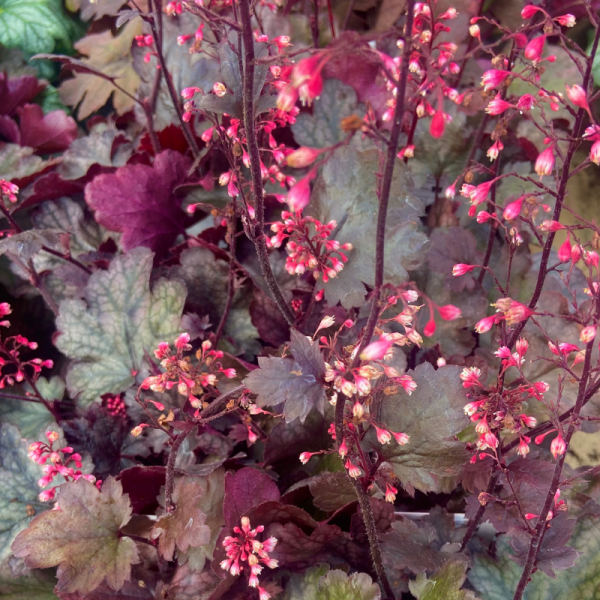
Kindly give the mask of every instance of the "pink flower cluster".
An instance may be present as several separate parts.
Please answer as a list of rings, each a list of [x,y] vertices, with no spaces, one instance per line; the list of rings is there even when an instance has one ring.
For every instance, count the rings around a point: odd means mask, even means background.
[[[0,179],[0,196],[4,196],[8,197],[9,201],[14,203],[18,200],[16,195],[19,191],[19,187],[14,184],[5,180],[6,179]]]
[[[31,444],[28,450],[28,457],[34,462],[43,466],[44,476],[38,481],[38,485],[43,488],[51,484],[56,476],[61,476],[67,481],[76,481],[82,477],[92,483],[96,483],[97,487],[101,486],[101,481],[96,482],[95,476],[88,474],[83,474],[80,469],[82,468],[82,460],[80,455],[73,452],[73,448],[67,446],[54,450],[53,445],[59,438],[59,434],[54,431],[48,431],[46,435],[48,443],[39,441]],[[39,495],[40,501],[47,502],[54,499],[59,485],[43,491]],[[68,464],[74,463],[74,467]]]
[[[276,222],[271,225],[271,230],[276,233],[268,241],[268,247],[279,248],[285,239],[290,238],[285,247],[288,254],[286,261],[286,270],[291,274],[301,275],[308,271],[317,279],[322,279],[325,283],[336,276],[343,269],[344,263],[348,260],[344,252],[352,250],[352,244],[347,243],[341,244],[336,240],[328,239],[337,225],[336,220],[325,224],[314,218],[296,213],[282,211],[283,222]]]
[[[278,561],[269,556],[277,544],[277,539],[273,536],[262,542],[257,539],[257,534],[264,532],[264,526],[260,525],[254,529],[251,528],[249,517],[241,517],[241,527],[236,526],[232,529],[236,535],[232,536],[226,536],[222,542],[226,552],[227,558],[220,563],[221,568],[234,576],[241,574],[246,568],[249,572],[248,586],[258,589],[260,600],[268,600],[271,596],[264,588],[260,587],[258,577],[265,566],[274,569],[278,566]]]

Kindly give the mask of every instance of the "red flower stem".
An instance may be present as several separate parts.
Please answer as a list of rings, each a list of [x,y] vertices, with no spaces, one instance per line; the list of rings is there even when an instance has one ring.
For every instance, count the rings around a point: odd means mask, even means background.
[[[289,325],[294,328],[295,317],[285,300],[270,266],[264,231],[264,191],[260,166],[260,157],[255,127],[254,107],[253,103],[255,58],[254,49],[254,38],[252,29],[249,0],[240,0],[239,5],[242,24],[242,33],[244,57],[243,70],[243,117],[249,158],[256,217],[254,241],[263,275],[275,302]]]
[[[569,144],[564,161],[552,220],[559,221],[566,192],[567,184],[571,176],[570,168],[573,157],[578,146],[586,115],[585,109],[579,108],[573,131],[573,139]],[[534,309],[541,294],[547,273],[548,260],[553,244],[556,232],[550,232],[543,248],[535,290],[529,304],[529,308]],[[582,88],[587,91],[589,87],[594,59],[600,39],[600,26],[596,30],[591,52],[588,58]],[[507,344],[511,350],[529,319],[527,318],[517,326]]]
[[[535,529],[521,577],[514,595],[513,600],[522,600],[525,589],[530,580],[545,533],[550,524],[546,520],[554,501],[555,494],[559,486],[565,459],[571,439],[576,429],[576,421],[571,421],[564,439],[566,447],[564,452],[557,461],[554,472],[552,482],[549,489]],[[594,339],[586,345],[586,351],[582,375],[579,385],[577,398],[574,408],[574,414],[578,415],[584,404],[590,374],[591,356],[594,344]],[[596,319],[600,318],[600,303],[596,297]],[[600,32],[599,27],[596,33]],[[598,40],[598,34],[595,39]]]
[[[232,205],[233,212],[230,216],[228,223],[229,248],[230,256],[229,272],[228,277],[228,288],[226,305],[217,329],[215,334],[215,338],[213,344],[215,348],[217,347],[226,325],[227,321],[232,305],[235,292],[236,253],[236,242],[237,206],[235,198]]]
[[[198,158],[199,154],[199,149],[190,127],[183,119],[183,113],[177,92],[174,87],[171,75],[167,67],[162,47],[162,39],[161,14],[160,12],[161,8],[160,3],[155,0],[149,0],[149,5],[154,15],[150,22],[151,27],[155,42],[157,56],[167,87],[170,96],[181,126],[183,134],[187,141],[195,162]]]
[[[397,92],[393,123],[380,189],[376,237],[376,253],[375,280],[370,315],[350,371],[360,362],[360,354],[373,335],[379,314],[379,295],[383,285],[386,219],[398,143],[402,128],[404,113],[409,61],[411,49],[412,31],[415,0],[408,0],[405,30],[405,41],[400,78]],[[368,496],[361,484],[347,474],[356,491],[364,520],[374,566],[381,586],[387,596],[394,599],[393,592],[383,565],[377,532]],[[345,395],[339,394],[335,411],[336,440],[339,447],[344,437],[344,412],[346,401]]]

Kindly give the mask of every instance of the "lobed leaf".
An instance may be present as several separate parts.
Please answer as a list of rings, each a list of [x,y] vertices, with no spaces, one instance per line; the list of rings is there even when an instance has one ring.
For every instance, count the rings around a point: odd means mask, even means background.
[[[131,509],[128,496],[123,494],[121,483],[110,477],[102,483],[102,492],[93,484],[82,478],[75,482],[68,483],[61,486],[58,501],[58,510],[47,511],[33,520],[28,528],[19,534],[11,546],[15,556],[25,559],[25,564],[31,568],[45,568],[57,566],[58,590],[68,592],[90,593],[100,585],[104,578],[112,589],[119,590],[130,577],[131,565],[139,562],[138,550],[134,541],[120,536],[118,531],[130,521]]]
[[[243,382],[253,394],[257,394],[256,402],[260,406],[269,406],[285,403],[284,412],[285,418],[288,423],[298,418],[303,422],[313,407],[322,413],[324,409],[325,391],[324,383],[325,363],[317,343],[309,340],[296,330],[291,330],[290,350],[294,359],[284,358],[262,357],[258,359],[260,368],[252,371]]]
[[[404,446],[396,445],[378,445],[372,434],[367,438],[371,447],[377,446],[378,451],[382,453],[407,491],[414,494],[414,488],[424,492],[441,491],[440,478],[457,474],[468,457],[463,443],[454,438],[469,423],[464,413],[465,395],[459,376],[460,367],[449,365],[436,370],[430,363],[422,363],[413,371],[408,371],[418,386],[411,396],[402,390],[392,396],[384,396],[378,411],[377,418],[388,430],[407,433],[410,437],[409,443]]]
[[[92,275],[85,289],[85,300],[69,299],[61,301],[57,325],[59,333],[55,343],[59,350],[73,361],[67,372],[67,386],[72,396],[77,396],[80,403],[87,404],[98,399],[103,393],[120,393],[134,383],[136,375],[142,367],[145,352],[151,352],[161,340],[174,340],[179,332],[179,325],[186,293],[185,287],[180,281],[160,279],[150,288],[153,254],[149,249],[136,248],[126,255],[116,257],[111,263],[108,271],[98,271]]]

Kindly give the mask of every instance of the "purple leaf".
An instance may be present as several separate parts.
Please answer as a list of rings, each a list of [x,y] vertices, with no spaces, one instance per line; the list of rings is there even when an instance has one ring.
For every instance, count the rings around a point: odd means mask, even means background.
[[[301,421],[305,420],[313,406],[323,413],[325,394],[323,379],[325,372],[325,363],[317,343],[312,342],[296,330],[292,330],[290,348],[293,358],[258,358],[260,368],[253,371],[249,374],[244,383],[253,393],[257,394],[257,405],[262,406],[276,405],[285,402],[284,412],[286,421],[290,422],[299,417]]]
[[[559,514],[549,522],[549,527],[544,536],[537,556],[536,567],[552,578],[556,578],[555,570],[564,570],[572,567],[581,553],[566,545],[571,537],[574,528],[577,523],[576,519],[569,519],[565,512]],[[531,536],[521,529],[516,527],[509,532],[511,545],[516,554],[509,555],[511,559],[521,566],[525,564],[531,542]]]
[[[35,104],[28,104],[18,108],[17,113],[19,117],[20,133],[19,143],[23,146],[35,148],[37,153],[44,154],[65,151],[77,137],[77,125],[74,119],[61,110],[56,110],[44,115],[42,108]]]
[[[122,242],[125,251],[144,245],[157,253],[166,251],[173,242],[178,234],[183,232],[185,216],[179,202],[173,193],[173,189],[185,179],[190,163],[189,159],[174,151],[168,150],[157,155],[152,167],[140,164],[121,167],[114,174],[104,174],[97,177],[85,187],[85,198],[88,205],[95,211],[96,220],[107,229],[123,233]]]
[[[239,525],[240,518],[251,509],[266,501],[277,501],[281,498],[277,486],[269,476],[251,468],[244,468],[234,474],[228,473],[225,479],[224,517],[228,528]]]
[[[30,101],[42,91],[46,87],[46,83],[39,82],[36,77],[26,75],[15,77],[9,79],[7,73],[0,72],[0,115],[12,115],[18,106]]]

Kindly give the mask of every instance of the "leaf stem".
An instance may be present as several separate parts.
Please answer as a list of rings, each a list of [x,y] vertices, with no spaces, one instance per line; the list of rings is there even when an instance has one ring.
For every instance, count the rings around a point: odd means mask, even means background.
[[[270,266],[264,231],[264,191],[260,166],[260,157],[255,127],[254,108],[254,68],[255,64],[254,43],[251,20],[249,0],[240,0],[239,5],[242,24],[242,33],[244,57],[243,67],[243,118],[250,162],[253,195],[255,204],[256,220],[254,241],[263,275],[276,303],[289,325],[294,328],[295,318],[284,298]]]

